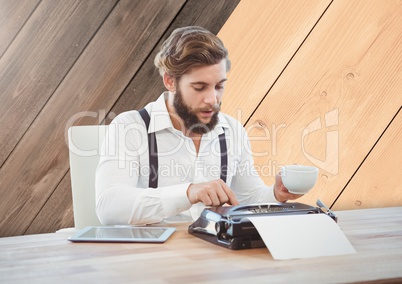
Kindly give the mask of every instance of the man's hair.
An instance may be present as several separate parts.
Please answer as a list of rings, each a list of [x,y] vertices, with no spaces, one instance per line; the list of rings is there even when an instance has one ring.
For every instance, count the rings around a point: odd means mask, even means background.
[[[209,31],[201,27],[195,26],[176,28],[169,37],[164,42],[159,53],[155,57],[154,63],[162,76],[166,73],[176,79],[178,79],[184,74],[188,72],[193,68],[217,64],[223,59],[226,59],[226,70],[229,71],[231,63],[228,58],[228,52],[223,43],[218,37]]]

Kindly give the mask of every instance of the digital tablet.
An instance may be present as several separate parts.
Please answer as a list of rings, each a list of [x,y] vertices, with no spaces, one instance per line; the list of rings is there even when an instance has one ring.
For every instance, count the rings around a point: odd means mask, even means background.
[[[74,242],[138,242],[163,243],[172,235],[176,228],[168,227],[144,227],[122,226],[95,226],[91,227],[87,227],[81,230],[67,240]]]

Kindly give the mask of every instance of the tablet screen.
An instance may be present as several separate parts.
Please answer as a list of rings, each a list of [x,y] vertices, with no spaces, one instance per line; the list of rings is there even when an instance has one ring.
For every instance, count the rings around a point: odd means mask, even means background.
[[[141,227],[119,226],[98,226],[96,227],[88,227],[80,231],[68,240],[77,242],[81,241],[92,242],[164,242],[172,235],[176,228],[166,227]]]

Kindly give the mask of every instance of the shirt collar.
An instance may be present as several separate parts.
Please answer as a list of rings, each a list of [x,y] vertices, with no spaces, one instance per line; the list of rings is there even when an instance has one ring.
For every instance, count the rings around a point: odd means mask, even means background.
[[[161,130],[168,129],[173,129],[173,125],[170,118],[166,105],[166,101],[168,97],[168,92],[164,92],[154,103],[147,108],[148,113],[150,113],[150,123],[148,133],[157,132]],[[216,127],[209,133],[218,135],[223,133],[224,129],[228,129],[228,123],[225,117],[222,113],[218,113],[219,121]]]
[[[166,92],[159,96],[159,97],[154,103],[150,104],[150,106],[147,110],[150,115],[150,123],[148,133],[157,132],[161,130],[169,128],[173,128],[173,126],[166,106],[166,102],[168,94],[167,92]]]

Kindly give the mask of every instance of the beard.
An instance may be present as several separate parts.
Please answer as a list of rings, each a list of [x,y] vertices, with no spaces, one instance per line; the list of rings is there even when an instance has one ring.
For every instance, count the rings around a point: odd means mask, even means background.
[[[173,105],[177,114],[182,120],[186,129],[187,129],[193,133],[198,134],[204,134],[214,129],[218,122],[219,121],[218,116],[220,109],[220,105],[213,105],[206,108],[202,108],[192,109],[184,102],[182,94],[180,89],[177,89],[174,98]],[[210,121],[206,124],[201,122],[197,115],[198,112],[211,110],[212,109],[215,113],[211,117]]]

